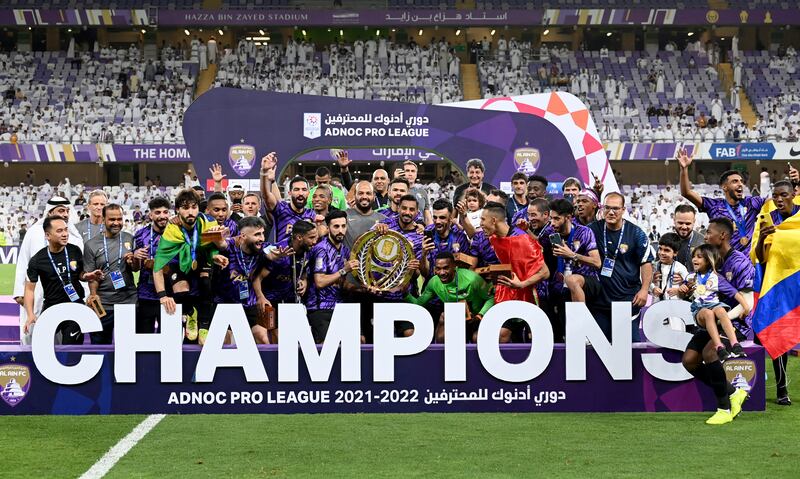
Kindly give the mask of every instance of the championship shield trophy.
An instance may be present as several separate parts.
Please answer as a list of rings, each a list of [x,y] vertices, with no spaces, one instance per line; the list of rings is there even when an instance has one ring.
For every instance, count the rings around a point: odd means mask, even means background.
[[[353,246],[350,259],[359,261],[358,268],[353,271],[355,278],[365,287],[381,292],[386,292],[400,290],[406,287],[412,279],[413,271],[409,269],[409,262],[415,258],[412,243],[400,233],[390,230],[383,234],[373,231],[366,232],[358,238]]]

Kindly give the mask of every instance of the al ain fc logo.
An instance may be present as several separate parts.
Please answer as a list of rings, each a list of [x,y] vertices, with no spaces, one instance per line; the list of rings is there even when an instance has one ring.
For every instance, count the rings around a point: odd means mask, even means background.
[[[0,398],[11,407],[14,407],[26,397],[30,388],[30,370],[28,366],[17,364],[5,364],[0,366]]]
[[[321,126],[322,124],[321,113],[304,113],[303,126],[303,136],[310,139],[315,139],[321,137]]]

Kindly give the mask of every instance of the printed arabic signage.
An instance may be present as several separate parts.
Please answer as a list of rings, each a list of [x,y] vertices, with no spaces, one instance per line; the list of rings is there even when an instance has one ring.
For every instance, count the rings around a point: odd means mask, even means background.
[[[292,161],[299,161],[311,152],[317,155],[326,155],[333,149],[359,150],[393,152],[397,150],[427,152],[452,162],[465,172],[468,159],[481,158],[486,166],[485,180],[494,184],[508,180],[520,167],[514,158],[517,148],[536,148],[540,154],[535,171],[557,182],[571,176],[582,177],[577,161],[565,160],[575,158],[568,140],[558,127],[546,119],[533,115],[508,112],[378,101],[346,99],[236,89],[216,88],[201,96],[186,110],[183,127],[184,135],[196,171],[207,178],[211,165],[228,156],[230,147],[243,143],[254,146],[257,161],[271,150],[277,152],[280,172]],[[258,167],[254,167],[244,178],[258,179]],[[230,178],[233,172],[226,164],[223,168]]]
[[[425,308],[410,304],[375,304],[375,344],[361,346],[359,326],[348,319],[359,315],[359,304],[337,304],[324,346],[315,346],[303,306],[280,304],[281,342],[276,346],[256,346],[241,305],[218,305],[205,346],[184,346],[179,311],[173,317],[162,312],[162,331],[143,340],[135,332],[135,305],[115,305],[116,341],[113,346],[53,346],[53,334],[65,318],[77,321],[85,333],[102,328],[93,311],[84,305],[67,303],[50,308],[40,316],[33,331],[32,350],[0,345],[0,380],[13,404],[0,405],[3,414],[292,413],[369,412],[553,412],[690,411],[713,410],[716,402],[710,389],[692,378],[682,367],[679,356],[690,335],[665,327],[663,317],[677,315],[691,323],[689,302],[671,301],[644,316],[644,330],[656,344],[630,344],[630,304],[615,303],[611,343],[607,340],[583,304],[568,303],[567,344],[553,346],[549,320],[534,304],[511,301],[494,305],[483,318],[476,345],[465,345],[464,303],[447,303],[445,313],[449,327],[443,344],[430,345],[434,323]],[[750,392],[745,410],[765,410],[764,349],[746,342],[747,358],[732,363],[726,372],[730,382]],[[499,345],[498,336],[503,323],[510,317],[523,319],[534,335],[532,344]],[[394,338],[394,321],[411,321],[416,329],[410,337]],[[236,348],[222,347],[229,328],[236,341]]]
[[[381,162],[389,163],[398,162],[409,160],[421,163],[430,162],[438,162],[444,159],[435,153],[417,148],[408,147],[400,148],[388,148],[380,147],[378,148],[356,148],[348,150],[350,160],[361,163],[365,162],[369,163],[374,162],[378,164]],[[298,156],[296,160],[299,162],[336,162],[336,153],[341,149],[321,149],[307,152]]]

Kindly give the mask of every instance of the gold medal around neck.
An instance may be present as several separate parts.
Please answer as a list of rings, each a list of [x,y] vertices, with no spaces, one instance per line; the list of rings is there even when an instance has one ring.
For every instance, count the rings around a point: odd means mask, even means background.
[[[696,287],[696,292],[700,295],[702,295],[706,293],[706,286],[701,284],[698,284]]]
[[[750,238],[746,236],[744,236],[740,238],[740,241],[739,241],[742,246],[745,246],[749,244],[750,240]]]
[[[198,266],[198,264],[197,260],[193,260],[192,263],[191,268],[192,266],[192,270],[197,270]]]

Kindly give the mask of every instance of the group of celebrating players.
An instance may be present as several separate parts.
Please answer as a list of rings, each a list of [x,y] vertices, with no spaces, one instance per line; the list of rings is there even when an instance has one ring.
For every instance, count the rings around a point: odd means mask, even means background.
[[[484,182],[484,164],[475,158],[467,163],[468,182],[454,190],[453,201],[438,199],[431,204],[424,189],[416,184],[417,165],[407,160],[392,175],[377,169],[370,180],[353,181],[346,150],[337,154],[345,190],[332,185],[328,169],[318,169],[313,187],[305,177],[293,177],[283,195],[276,185],[277,156],[272,152],[262,159],[260,193],[234,188],[222,193],[223,169],[216,164],[211,171],[216,191],[206,198],[202,188],[180,190],[173,202],[160,196],[148,202],[149,223],[132,235],[122,232],[123,207],[108,202],[101,190],[89,197],[90,218],[70,225],[68,199],[53,196],[37,236],[34,226],[20,249],[16,298],[24,308],[20,323],[23,342],[28,340],[40,312],[59,303],[84,301],[98,312],[104,330],[91,333],[91,343],[112,343],[115,304],[137,304],[137,333],[156,332],[162,307],[172,315],[181,304],[187,342],[203,342],[218,303],[241,303],[257,343],[278,342],[280,316],[275,314],[279,303],[303,303],[315,341],[323,343],[337,302],[360,302],[362,341],[371,342],[372,302],[412,302],[427,307],[434,319],[436,341],[444,338],[444,302],[466,302],[468,340],[474,341],[483,316],[494,303],[511,300],[534,302],[549,315],[556,343],[565,340],[565,302],[585,302],[604,333],[611,338],[611,303],[620,301],[632,304],[631,336],[639,341],[639,311],[650,302],[675,299],[690,300],[697,327],[682,360],[687,370],[714,390],[720,407],[708,423],[719,424],[733,421],[747,395],[727,383],[721,361],[745,355],[739,341],[752,336],[750,325],[754,271],[750,256],[762,263],[769,261],[767,239],[777,226],[800,210],[796,203],[797,169],[789,171],[793,182],[783,181],[773,185],[774,212],[761,216],[764,199],[743,196],[743,175],[730,170],[719,181],[725,198],[705,198],[692,191],[688,170],[692,160],[684,151],[679,154],[681,194],[711,219],[704,237],[694,230],[696,209],[686,204],[675,208],[675,231],[661,236],[656,255],[644,231],[625,218],[626,198],[617,192],[604,193],[598,181],[591,190],[574,178],[564,182],[562,198],[547,199],[547,178],[516,173],[511,179],[512,196]],[[355,240],[370,230],[381,236],[393,231],[409,240],[414,254],[405,265],[413,276],[407,287],[385,291],[362,284],[354,273],[360,262],[350,257]],[[523,321],[509,320],[501,330],[500,342],[531,340]],[[62,344],[83,344],[84,337],[76,323],[66,321],[59,330]],[[785,384],[786,355],[775,361],[779,403],[790,404]],[[397,322],[396,335],[412,335],[412,322]],[[491,265],[511,266],[492,273]],[[753,238],[756,222],[761,222],[758,237]]]

